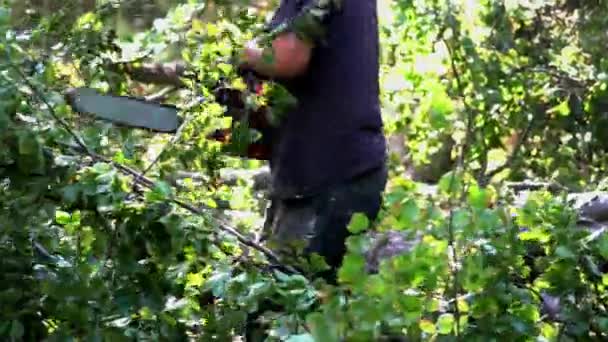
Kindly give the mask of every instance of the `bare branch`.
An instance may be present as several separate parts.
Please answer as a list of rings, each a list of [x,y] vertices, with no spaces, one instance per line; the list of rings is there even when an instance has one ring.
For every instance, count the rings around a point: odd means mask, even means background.
[[[162,89],[158,92],[154,94],[148,95],[150,96],[145,97],[145,100],[151,102],[160,102],[166,99],[167,95],[176,90],[177,89],[173,86],[169,86]]]
[[[117,72],[122,71],[126,72],[133,80],[144,83],[173,86],[179,88],[186,86],[182,79],[182,78],[186,77],[187,69],[185,63],[178,61],[167,63],[145,63],[138,66],[131,64],[118,64],[111,66],[112,70]]]

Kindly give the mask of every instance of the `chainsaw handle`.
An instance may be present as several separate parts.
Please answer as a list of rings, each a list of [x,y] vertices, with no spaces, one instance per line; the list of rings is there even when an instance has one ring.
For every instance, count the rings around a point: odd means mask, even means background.
[[[258,130],[264,135],[264,131],[270,127],[266,114],[269,108],[263,107],[253,111],[246,106],[243,91],[228,87],[219,86],[214,89],[214,94],[218,103],[227,107],[227,112],[224,114],[231,117],[238,122],[247,115],[247,122],[250,128]],[[245,157],[260,160],[269,160],[272,149],[267,138],[260,141],[249,143],[245,151],[243,152]],[[238,73],[246,85],[246,92],[257,94],[261,92],[262,81],[254,71],[238,67]],[[206,137],[223,143],[229,143],[232,139],[232,129],[221,129],[213,132]]]

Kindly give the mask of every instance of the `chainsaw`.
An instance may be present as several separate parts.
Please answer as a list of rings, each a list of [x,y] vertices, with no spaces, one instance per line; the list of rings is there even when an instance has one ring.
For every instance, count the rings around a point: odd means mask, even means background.
[[[85,88],[68,90],[66,100],[76,113],[92,115],[98,119],[106,120],[118,125],[143,129],[164,133],[176,133],[183,123],[178,114],[179,110],[176,106],[158,103],[139,98],[101,94],[93,89]],[[247,108],[245,95],[240,90],[218,87],[214,94],[219,103],[228,107],[226,114],[233,118],[231,129],[215,131],[209,138],[227,143],[228,152],[244,157],[265,160],[270,158],[272,137],[267,133],[269,128],[276,127],[277,123],[273,110],[274,105],[254,110]],[[274,38],[283,33],[291,31],[310,41],[324,41],[325,33],[324,24],[333,13],[342,10],[342,0],[314,0],[303,8],[297,16],[261,35],[260,45],[269,46]],[[245,72],[243,76],[247,85],[247,91],[256,93],[261,86],[253,72]],[[287,101],[280,100],[276,107],[293,106],[295,98]],[[252,138],[256,131],[263,134],[257,140]]]
[[[70,88],[65,94],[66,100],[74,112],[83,115],[88,115],[100,120],[110,122],[115,126],[142,129],[157,133],[175,134],[185,122],[179,115],[180,110],[177,106],[155,102],[141,98],[108,94],[103,94],[93,88]],[[224,86],[218,86],[212,91],[218,103],[227,107],[224,115],[231,117],[233,125],[228,129],[219,129],[210,134],[207,138],[223,143],[225,152],[236,156],[261,160],[269,160],[271,151],[271,139],[268,133],[264,134],[272,127],[269,107],[265,106],[254,110],[246,107],[245,93],[237,89]],[[262,86],[249,74],[246,82],[249,89],[259,94]],[[259,137],[255,139],[256,132]]]

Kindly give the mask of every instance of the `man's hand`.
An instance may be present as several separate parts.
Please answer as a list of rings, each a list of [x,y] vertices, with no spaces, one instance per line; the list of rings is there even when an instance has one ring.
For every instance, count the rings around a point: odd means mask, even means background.
[[[249,42],[242,52],[241,59],[241,68],[250,69],[262,75],[272,78],[291,78],[299,76],[306,72],[311,58],[313,45],[298,38],[296,34],[292,33],[284,33],[275,38],[272,43],[272,48],[268,48],[264,49],[258,46],[256,40]]]

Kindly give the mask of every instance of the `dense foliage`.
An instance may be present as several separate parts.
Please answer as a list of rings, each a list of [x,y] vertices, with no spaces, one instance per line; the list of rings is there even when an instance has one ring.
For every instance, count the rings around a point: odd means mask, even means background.
[[[339,273],[340,286],[331,286],[297,273],[265,267],[269,255],[254,243],[265,201],[263,194],[246,179],[228,184],[221,177],[226,169],[256,169],[262,163],[221,154],[221,143],[207,139],[207,133],[230,124],[222,115],[224,108],[214,100],[210,87],[222,77],[237,87],[242,83],[227,61],[235,47],[250,39],[261,27],[267,14],[234,2],[182,1],[144,31],[133,34],[114,26],[122,6],[120,1],[97,1],[97,7],[78,12],[69,0],[64,9],[44,14],[22,10],[19,18],[11,17],[16,4],[0,0],[0,187],[0,334],[3,340],[229,340],[241,334],[246,313],[256,310],[262,299],[271,299],[285,309],[267,314],[273,339],[292,341],[368,341],[399,334],[412,340],[519,341],[572,341],[605,340],[608,335],[608,238],[602,230],[591,233],[577,225],[576,214],[559,195],[543,191],[531,195],[523,205],[514,205],[504,181],[543,180],[573,191],[605,188],[608,86],[605,3],[598,1],[405,0],[379,1],[382,51],[382,97],[387,136],[392,137],[391,176],[381,216],[373,227],[364,216],[354,216],[350,229],[357,234],[348,241],[349,252]],[[183,107],[184,127],[175,137],[121,128],[74,114],[62,96],[66,88],[84,85],[120,95],[144,96],[164,91],[163,100]],[[133,81],[123,69],[112,67],[120,61],[167,60],[182,59],[195,76],[184,81],[185,87],[173,92]],[[396,257],[384,259],[372,273],[369,258],[374,259],[371,230],[397,232],[410,248]],[[437,191],[431,192],[419,180],[437,181]],[[179,177],[185,170],[193,177]]]

